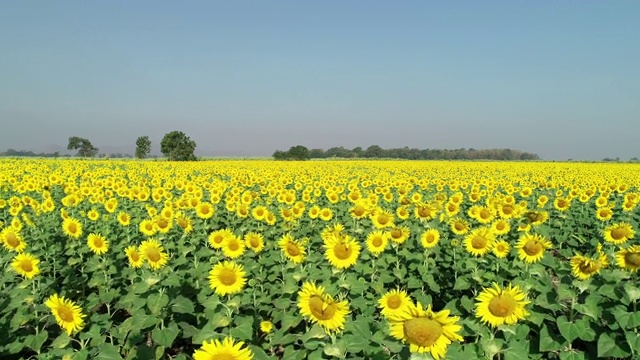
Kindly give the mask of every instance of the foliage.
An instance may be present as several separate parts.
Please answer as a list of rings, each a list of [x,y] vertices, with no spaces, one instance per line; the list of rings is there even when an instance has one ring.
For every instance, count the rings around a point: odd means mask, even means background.
[[[172,131],[164,136],[161,142],[161,151],[169,160],[176,161],[192,161],[196,160],[194,153],[196,146],[196,142],[192,140],[187,135],[180,131]]]
[[[231,337],[246,344],[256,359],[431,359],[428,355],[411,354],[408,346],[391,336],[389,320],[383,315],[377,303],[388,290],[402,289],[416,302],[458,316],[462,339],[446,346],[446,359],[636,359],[640,357],[639,274],[620,267],[614,259],[617,253],[638,244],[638,235],[619,245],[606,240],[604,234],[611,224],[625,222],[638,231],[640,195],[636,164],[357,161],[295,162],[249,161],[174,163],[163,162],[1,159],[0,168],[0,262],[5,268],[0,274],[0,327],[2,358],[139,359],[190,359],[203,342]],[[494,283],[516,285],[528,294],[527,316],[518,323],[491,328],[475,317],[476,295]],[[350,305],[343,331],[329,333],[302,315],[297,305],[301,286],[309,281],[325,287],[328,294]],[[456,234],[451,223],[456,219],[467,221],[471,231],[505,221],[510,228],[496,237],[512,246],[504,259],[492,253],[473,257],[464,246],[465,234]],[[246,285],[237,293],[220,296],[210,287],[209,273],[218,262],[232,260],[246,271]],[[68,335],[58,324],[45,302],[54,293],[69,299],[86,315],[81,331]],[[352,238],[362,246],[355,264],[342,269],[333,268],[325,254],[328,232]],[[155,270],[148,261],[159,254],[151,252],[140,267],[131,266],[124,249],[137,249],[151,238],[162,244],[169,262]],[[526,233],[548,238],[552,244],[538,263],[521,261],[515,246]],[[17,233],[26,244],[22,251],[39,259],[40,272],[31,279],[20,276],[11,265],[18,253],[8,249],[18,240],[7,233]],[[573,276],[571,259],[577,254],[605,256],[610,264],[584,281]],[[409,231],[404,241],[390,241],[378,256],[367,248],[367,236],[377,231],[393,237],[397,227]],[[300,264],[287,260],[278,242],[288,234],[303,243],[306,256]],[[103,236],[109,244],[105,254],[95,254],[88,242],[91,233]],[[437,230],[441,237],[435,247],[425,248],[420,237],[428,230]],[[251,232],[264,236],[264,249],[257,253],[247,239]],[[77,220],[83,232],[76,239],[65,233],[69,219]],[[486,223],[470,210],[479,205],[492,218]],[[612,209],[611,217],[602,221],[595,215],[604,207]],[[393,218],[392,225],[382,223],[377,215],[387,213]],[[224,232],[219,249],[210,235]],[[238,255],[229,252],[232,242],[243,249]],[[272,322],[271,332],[262,331],[262,321]],[[568,207],[558,206],[558,200],[568,200]]]
[[[136,143],[136,147],[135,154],[136,158],[142,159],[147,157],[149,154],[151,150],[151,142],[148,136],[142,136],[137,138]]]
[[[308,160],[310,157],[310,153],[309,149],[301,145],[291,147],[288,151],[285,152],[277,150],[273,155],[274,160],[295,160],[299,161],[304,160]]]
[[[71,136],[69,140],[67,148],[69,150],[78,150],[77,156],[82,157],[93,157],[97,154],[99,149],[93,146],[88,139],[75,136]]]

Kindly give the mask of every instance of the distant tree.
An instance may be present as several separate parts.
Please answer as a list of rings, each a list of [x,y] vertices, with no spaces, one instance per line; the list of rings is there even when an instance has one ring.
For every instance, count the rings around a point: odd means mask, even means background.
[[[353,154],[354,152],[354,157],[363,157],[364,153],[364,149],[363,151],[362,147],[357,147],[353,149],[352,150]]]
[[[634,157],[630,159],[630,162],[636,162],[640,161],[637,157]]]
[[[383,157],[384,153],[384,149],[377,145],[372,145],[368,147],[364,153],[364,157],[371,158],[379,158]]]
[[[309,157],[312,158],[325,158],[326,156],[325,151],[322,149],[311,149],[309,152]]]
[[[276,150],[272,155],[275,160],[287,160],[288,158],[288,153],[280,150]]]
[[[93,157],[97,154],[99,149],[93,146],[89,140],[84,138],[76,137],[78,136],[69,137],[69,141],[67,149],[70,150],[78,150],[77,156],[82,157]]]
[[[300,145],[299,145],[291,147],[288,151],[288,158],[292,160],[307,160],[310,158],[309,154],[309,150],[307,147]]]
[[[142,159],[147,157],[151,150],[151,142],[148,136],[142,136],[137,138],[136,143],[136,149],[135,154],[136,158]]]
[[[164,136],[161,142],[161,152],[172,161],[191,161],[196,160],[194,153],[197,144],[187,136],[187,135],[180,131],[172,131]]]

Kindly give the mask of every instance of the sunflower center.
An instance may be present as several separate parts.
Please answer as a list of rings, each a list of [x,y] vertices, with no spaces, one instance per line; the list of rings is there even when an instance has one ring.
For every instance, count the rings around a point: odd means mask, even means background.
[[[300,251],[297,245],[293,243],[288,243],[286,246],[287,253],[291,256],[295,257],[296,256],[300,255]]]
[[[391,237],[395,239],[402,237],[402,231],[398,229],[393,229],[391,232]]]
[[[357,206],[353,211],[356,216],[362,216],[364,214],[365,210],[362,206]]]
[[[78,229],[77,230],[77,225],[74,223],[70,223],[68,227],[68,231],[71,233],[76,233]]]
[[[501,252],[505,252],[507,249],[507,247],[503,244],[499,244],[497,247],[497,251]]]
[[[352,253],[352,249],[345,244],[343,243],[339,243],[334,246],[333,251],[334,249],[334,254],[338,259],[343,260],[349,259]]]
[[[25,272],[32,272],[33,270],[33,265],[31,261],[27,260],[26,261],[22,261],[20,264],[21,269]]]
[[[372,243],[375,247],[379,247],[381,246],[383,242],[381,237],[377,236],[372,239]]]
[[[496,225],[496,229],[500,231],[504,230],[505,228],[505,224],[503,223],[499,223]]]
[[[229,250],[233,251],[237,251],[239,248],[239,243],[236,241],[230,241],[227,246]]]
[[[219,244],[223,242],[224,238],[224,236],[220,235],[216,235],[213,240],[214,243]]]
[[[145,253],[146,257],[152,262],[157,262],[161,259],[161,255],[158,249],[154,248],[148,248]]]
[[[209,208],[205,206],[203,206],[202,208],[201,206],[201,210],[200,208],[202,214],[206,214],[205,215],[209,213]]]
[[[459,222],[456,222],[454,226],[456,230],[460,231],[465,229],[465,228],[464,224],[463,224]]]
[[[483,249],[485,248],[487,244],[487,240],[483,237],[479,236],[476,236],[472,239],[471,244],[474,249]]]
[[[487,209],[482,209],[479,214],[479,217],[483,219],[487,219],[490,218],[491,214],[490,213]]]
[[[255,237],[251,237],[249,241],[250,246],[254,248],[260,247],[259,246],[259,240]]]
[[[582,261],[579,266],[580,272],[584,274],[590,274],[597,271],[599,269],[599,265],[593,262],[586,260],[588,261]]]
[[[5,238],[7,243],[10,247],[14,248],[20,245],[20,242],[16,235],[14,233],[8,232]]]
[[[140,259],[140,254],[136,251],[130,253],[130,257],[133,262],[138,262]]]
[[[541,243],[535,240],[529,240],[523,247],[524,252],[529,256],[533,256],[538,254],[543,251],[543,247]]]
[[[237,279],[236,274],[233,270],[228,269],[224,269],[220,272],[219,276],[219,280],[222,284],[226,286],[230,286],[236,283]]]
[[[215,355],[215,359],[224,360],[236,360],[237,358],[236,356],[232,354],[228,354],[224,353],[222,354],[218,353]]]
[[[626,229],[622,228],[616,228],[612,230],[611,231],[611,237],[615,240],[619,240],[623,239],[627,236],[627,232]]]
[[[420,209],[419,207],[418,213],[420,217],[428,217],[430,214],[429,210],[427,208],[421,207]]]
[[[58,309],[58,314],[61,319],[65,322],[73,322],[74,320],[74,315],[71,309],[70,309],[66,306],[60,306]]]
[[[513,313],[517,306],[516,300],[511,296],[504,294],[500,295],[492,298],[488,306],[488,308],[492,315],[499,317],[505,317],[509,316]]]
[[[505,206],[504,208],[503,206],[503,210],[502,208],[504,214],[509,215],[513,213],[513,208],[510,206]]]
[[[382,225],[384,225],[388,223],[389,222],[389,218],[386,214],[382,214],[378,216],[378,222]]]
[[[309,299],[309,306],[311,311],[315,318],[322,320],[328,320],[333,319],[336,312],[335,306],[333,304],[325,302],[320,296],[314,296]]]
[[[626,263],[631,265],[634,267],[639,267],[640,265],[640,253],[636,252],[630,252],[626,254],[624,258]]]
[[[160,219],[157,224],[159,225],[157,226],[163,229],[167,227],[168,226],[168,222],[164,219]]]
[[[95,239],[94,237],[93,243],[96,248],[102,248],[104,245],[104,243],[102,239],[98,237],[96,237]]]
[[[402,302],[402,300],[400,296],[396,295],[391,295],[387,300],[387,307],[393,309],[397,309],[401,306]]]
[[[443,333],[443,328],[439,322],[426,318],[415,318],[404,322],[403,326],[405,335],[411,344],[414,344],[423,347],[430,347],[435,344]]]
[[[427,234],[426,239],[425,239],[428,244],[429,242],[429,244],[434,242],[435,240],[435,236],[432,234]]]

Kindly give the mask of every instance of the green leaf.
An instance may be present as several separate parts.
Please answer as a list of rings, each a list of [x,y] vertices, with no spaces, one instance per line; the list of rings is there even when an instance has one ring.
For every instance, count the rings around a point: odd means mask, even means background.
[[[42,331],[35,335],[31,338],[31,340],[27,345],[29,348],[37,352],[38,352],[42,349],[41,348],[44,343],[48,338],[48,334],[46,331]]]
[[[287,330],[298,325],[302,320],[301,316],[292,315],[286,312],[283,316],[281,323],[281,328],[285,330]]]
[[[640,299],[640,288],[630,283],[626,283],[625,282],[624,289],[631,302],[634,302]]]
[[[102,343],[98,348],[97,354],[95,358],[97,360],[124,360],[120,354],[119,348],[111,344],[107,343]]]
[[[625,337],[630,348],[634,351],[636,355],[640,355],[640,334],[632,332],[625,332]]]
[[[249,345],[248,348],[250,349],[253,354],[253,359],[256,360],[271,360],[271,359],[265,351],[261,348],[257,346],[253,345]]]
[[[522,341],[513,341],[508,343],[508,347],[506,351],[504,351],[504,360],[529,360],[530,356],[529,355],[529,341],[524,340]]]
[[[472,286],[471,285],[466,276],[461,276],[457,278],[454,285],[454,290],[466,290],[470,288]]]
[[[248,316],[241,316],[234,319],[235,326],[230,330],[230,335],[235,338],[239,340],[248,341],[252,339],[253,335],[253,318]]]
[[[556,340],[557,335],[552,333],[549,329],[547,325],[544,325],[541,330],[539,334],[539,351],[542,352],[555,351],[560,350],[563,346],[563,344]]]
[[[569,321],[565,316],[560,316],[556,321],[560,334],[570,343],[578,337],[580,333],[580,329],[574,323]]]
[[[560,360],[585,360],[585,356],[584,352],[580,351],[574,351],[570,352],[561,352],[560,355]]]
[[[178,327],[175,323],[171,323],[163,329],[155,328],[152,332],[152,339],[158,344],[166,348],[170,348],[172,345],[175,339],[178,335],[180,331]]]
[[[597,344],[597,351],[598,357],[625,357],[630,354],[628,350],[622,346],[627,344],[617,340],[611,337],[608,333],[604,332],[599,336]]]
[[[178,296],[173,300],[171,309],[174,313],[189,314],[193,314],[195,309],[194,310],[194,305],[192,301],[189,299],[183,296]]]
[[[588,316],[596,320],[599,320],[601,311],[598,300],[595,296],[591,295],[586,298],[586,299],[584,304],[578,304],[574,305],[574,309],[580,313],[584,315]]]
[[[71,338],[65,333],[63,333],[60,335],[52,342],[51,347],[61,349],[67,347],[67,346],[71,340]]]
[[[147,306],[151,312],[151,313],[155,315],[159,315],[167,304],[169,303],[170,299],[165,293],[161,294],[152,294],[148,296],[147,302]]]

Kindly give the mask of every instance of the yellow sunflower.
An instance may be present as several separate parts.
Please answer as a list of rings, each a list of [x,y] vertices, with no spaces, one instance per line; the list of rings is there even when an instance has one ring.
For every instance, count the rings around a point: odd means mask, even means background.
[[[499,219],[491,224],[491,228],[494,234],[498,236],[507,234],[511,229],[511,226],[508,220],[503,219]]]
[[[498,258],[504,258],[508,255],[510,251],[510,247],[509,243],[503,240],[495,243],[492,250],[493,254]]]
[[[341,332],[344,328],[346,317],[349,313],[349,305],[347,301],[335,301],[332,296],[326,293],[324,287],[316,285],[310,282],[306,282],[298,293],[298,307],[302,315],[307,318],[312,322],[318,324],[324,328],[326,332]]]
[[[409,310],[409,308],[413,305],[411,300],[407,293],[403,290],[398,289],[394,289],[389,291],[382,296],[378,301],[378,307],[381,308],[381,314],[388,318],[394,317],[402,314]]]
[[[380,230],[377,230],[372,232],[367,236],[366,240],[366,244],[367,250],[371,253],[376,256],[380,255],[386,248],[388,243],[389,237],[388,233],[384,232]]]
[[[370,216],[372,222],[374,226],[378,229],[383,229],[389,227],[394,227],[394,217],[392,213],[382,209],[375,209]]]
[[[572,274],[577,278],[581,280],[586,280],[590,278],[599,273],[601,269],[605,268],[609,265],[607,256],[603,253],[599,253],[596,259],[577,254],[571,258],[570,262],[572,269]]]
[[[552,247],[551,242],[542,236],[535,234],[528,234],[528,233],[521,236],[516,246],[518,250],[519,259],[524,261],[528,263],[536,263],[542,259],[546,250]]]
[[[611,225],[604,229],[604,239],[608,242],[618,245],[622,244],[626,242],[635,236],[635,231],[630,223],[622,222],[615,224]]]
[[[622,249],[615,254],[616,263],[619,267],[627,270],[631,272],[637,272],[640,267],[640,245],[634,245],[624,249]]]
[[[483,256],[489,252],[492,248],[494,244],[495,240],[495,235],[489,227],[481,227],[472,231],[464,238],[463,243],[467,252],[475,256]]]
[[[201,218],[202,219],[209,219],[213,216],[215,211],[213,207],[210,203],[206,202],[200,202],[196,207],[195,209],[197,217]]]
[[[245,276],[246,276],[243,266],[234,262],[224,261],[225,262],[220,262],[213,266],[213,267],[209,274],[209,280],[210,288],[214,290],[216,294],[223,296],[229,294],[234,294],[242,291],[246,282]]]
[[[222,251],[225,256],[231,259],[235,259],[238,258],[244,254],[246,248],[244,243],[237,235],[232,235],[227,237],[223,244]]]
[[[118,213],[117,220],[122,226],[129,226],[131,221],[131,218],[129,214],[125,212],[122,211]]]
[[[4,247],[9,250],[17,252],[21,252],[26,248],[26,243],[23,239],[19,232],[12,227],[6,227],[0,234],[0,240],[2,240]]]
[[[28,279],[31,279],[40,273],[39,266],[38,268],[39,261],[36,257],[28,253],[20,253],[16,255],[11,264],[12,268],[20,275]]]
[[[460,218],[454,218],[449,221],[449,226],[452,232],[457,235],[463,235],[467,233],[470,229],[470,225],[469,222],[464,219]]]
[[[87,218],[92,221],[96,221],[99,219],[100,215],[100,214],[97,210],[93,209],[91,209],[87,214]]]
[[[302,242],[295,239],[293,237],[291,234],[286,234],[281,237],[278,243],[279,246],[286,258],[294,263],[299,264],[305,260],[306,256],[306,251]]]
[[[82,309],[70,300],[60,297],[56,294],[52,294],[45,303],[45,304],[52,312],[59,326],[65,330],[68,335],[81,330],[85,326],[83,318],[87,316],[82,313]]]
[[[439,231],[436,229],[430,229],[423,232],[423,233],[420,237],[421,245],[426,249],[432,248],[436,246],[438,243],[441,237]]]
[[[152,236],[156,233],[157,229],[153,220],[149,219],[144,219],[146,220],[141,221],[139,225],[139,228],[140,232],[146,236]]]
[[[144,261],[144,259],[136,246],[130,246],[125,249],[125,253],[128,259],[129,263],[130,266],[134,268],[139,268],[143,265]]]
[[[230,337],[225,337],[222,341],[212,340],[210,342],[204,341],[200,349],[195,350],[193,357],[194,360],[253,360],[253,354],[249,348],[243,348],[245,342],[239,341],[237,343]]]
[[[476,297],[476,317],[480,318],[481,322],[488,324],[493,327],[497,327],[504,324],[508,325],[516,323],[524,318],[529,314],[525,308],[530,302],[527,298],[525,293],[520,290],[518,286],[513,286],[510,284],[505,288],[501,288],[497,283],[491,288],[484,288],[480,294]]]
[[[325,245],[325,257],[334,268],[341,269],[345,269],[355,265],[359,254],[361,250],[360,244],[347,234],[340,237],[334,235],[330,237]]]
[[[402,244],[407,240],[410,235],[410,230],[408,227],[404,226],[398,226],[400,227],[395,227],[388,231],[389,239],[393,242],[397,244]]]
[[[140,246],[139,250],[143,257],[147,262],[152,269],[157,270],[161,268],[168,263],[169,255],[165,253],[163,247],[160,242],[154,239],[148,239],[143,242]]]
[[[220,249],[224,246],[225,240],[235,234],[228,228],[218,230],[214,231],[208,236],[208,242],[211,247],[215,249]]]
[[[260,322],[260,329],[262,333],[267,334],[271,333],[272,329],[273,331],[274,324],[270,321],[266,320]]]
[[[613,215],[613,210],[609,207],[601,207],[596,210],[596,218],[600,221],[607,221],[611,219]]]
[[[260,253],[264,248],[265,247],[263,235],[255,232],[250,232],[246,234],[245,233],[244,240],[245,245],[254,251],[254,253]]]
[[[106,238],[102,235],[94,233],[91,233],[87,238],[87,243],[92,252],[98,255],[104,254],[108,251],[109,247],[109,243]]]
[[[449,316],[450,310],[444,310],[437,312],[433,311],[430,304],[425,310],[420,303],[414,305],[412,303],[408,310],[401,314],[390,319],[390,332],[391,336],[408,344],[410,352],[415,353],[428,353],[436,360],[446,357],[448,345],[455,341],[463,341],[463,338],[459,334],[463,326],[457,324],[459,317],[455,316]]]
[[[76,218],[69,217],[63,220],[62,227],[64,234],[72,238],[76,239],[82,236],[83,230],[82,224]]]

